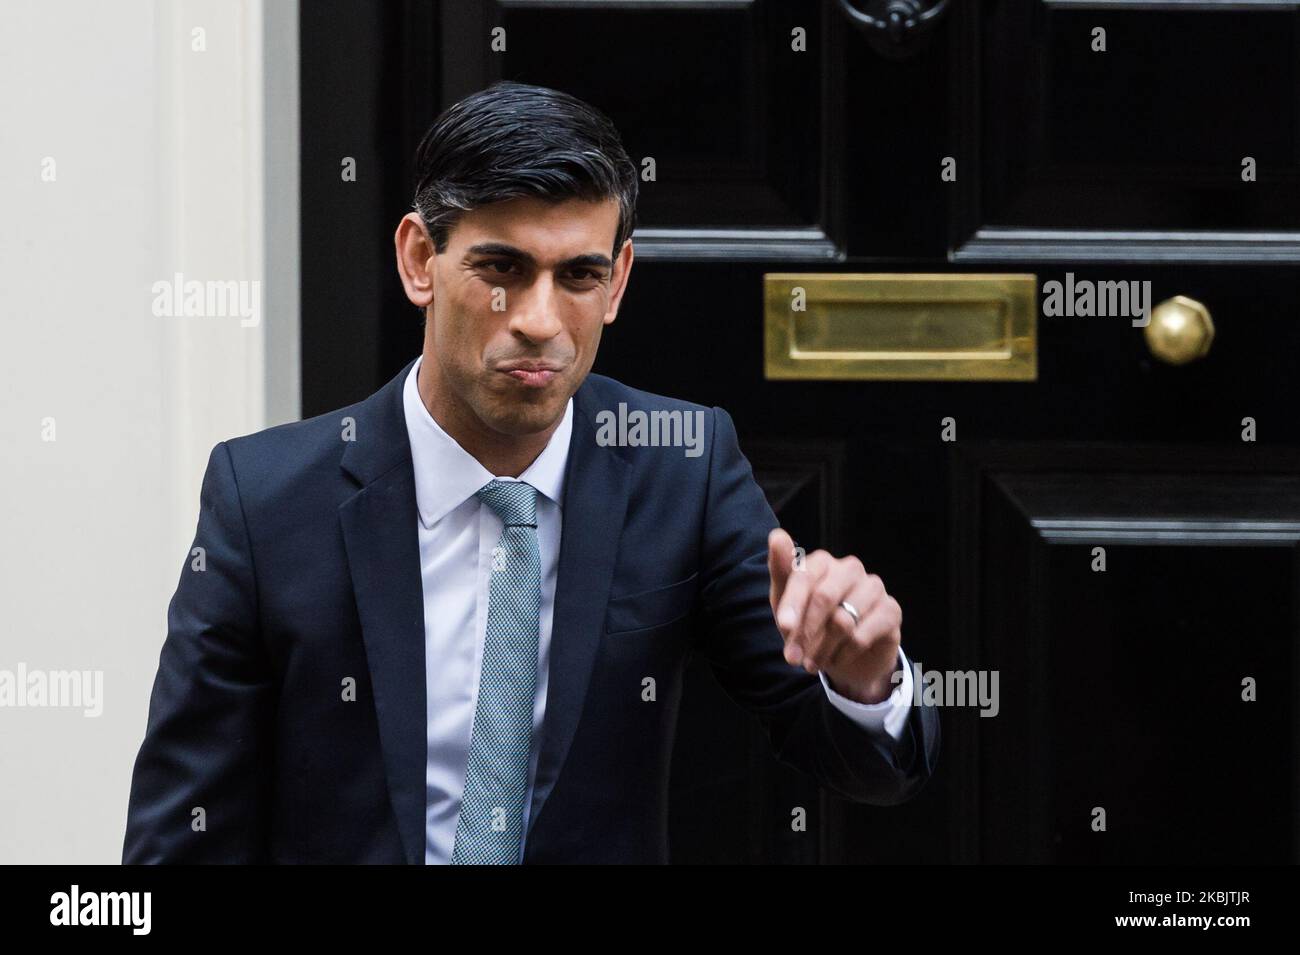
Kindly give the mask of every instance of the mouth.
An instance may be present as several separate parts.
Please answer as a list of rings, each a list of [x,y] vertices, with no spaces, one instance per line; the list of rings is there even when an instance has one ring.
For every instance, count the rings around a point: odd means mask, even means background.
[[[550,363],[538,361],[519,361],[500,366],[497,370],[507,375],[525,387],[532,388],[543,388],[559,375],[560,368]]]
[[[537,388],[543,387],[550,383],[557,373],[551,370],[541,370],[533,371],[518,369],[505,372],[510,376],[525,386]]]

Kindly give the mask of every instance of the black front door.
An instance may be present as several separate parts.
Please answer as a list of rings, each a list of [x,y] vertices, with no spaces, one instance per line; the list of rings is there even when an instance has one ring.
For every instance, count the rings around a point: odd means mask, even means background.
[[[802,544],[858,554],[904,605],[904,649],[945,702],[940,772],[911,804],[886,809],[843,804],[772,760],[756,724],[722,695],[703,666],[691,672],[674,767],[673,857],[680,861],[1297,862],[1297,634],[1300,629],[1300,384],[1300,16],[1291,3],[1038,0],[893,4],[913,11],[890,26],[885,2],[470,0],[366,6],[332,0],[303,5],[304,416],[363,397],[419,351],[420,328],[392,273],[391,231],[410,203],[409,155],[438,110],[500,77],[561,88],[610,114],[644,175],[632,283],[594,369],[634,386],[728,408],[774,508]],[[1031,276],[1030,372],[1010,381],[964,371],[961,328],[980,328],[982,304],[950,299],[933,315],[913,302],[891,318],[946,353],[945,373],[919,378],[906,360],[861,378],[861,340],[878,313],[865,305],[826,311],[825,341],[858,342],[817,373],[773,369],[764,276],[831,273],[907,275],[923,303],[936,275]],[[996,706],[954,705],[953,688],[996,675]],[[340,183],[339,162],[359,156],[357,181]],[[792,808],[808,809],[808,831],[791,828]]]

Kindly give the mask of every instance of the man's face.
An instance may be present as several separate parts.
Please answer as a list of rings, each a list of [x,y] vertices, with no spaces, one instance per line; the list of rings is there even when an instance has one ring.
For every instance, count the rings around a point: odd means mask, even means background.
[[[573,199],[552,203],[537,198],[520,198],[489,205],[464,214],[449,233],[447,249],[427,262],[433,290],[424,346],[428,367],[430,349],[437,365],[434,386],[442,410],[461,427],[514,436],[537,434],[557,424],[567,402],[592,368],[603,327],[614,320],[633,256],[628,242],[615,263],[609,257],[618,222],[618,203],[612,199],[600,203]]]

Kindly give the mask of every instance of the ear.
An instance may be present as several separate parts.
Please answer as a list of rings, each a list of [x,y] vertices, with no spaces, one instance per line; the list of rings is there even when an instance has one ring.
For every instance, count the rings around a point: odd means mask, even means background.
[[[612,324],[615,320],[622,297],[627,285],[634,258],[634,251],[632,241],[629,237],[625,242],[614,265],[613,276],[614,287],[607,312],[603,319],[605,325]]]
[[[433,271],[436,255],[432,241],[420,216],[415,211],[405,215],[398,225],[394,238],[397,269],[407,296],[413,305],[424,308],[433,301]]]

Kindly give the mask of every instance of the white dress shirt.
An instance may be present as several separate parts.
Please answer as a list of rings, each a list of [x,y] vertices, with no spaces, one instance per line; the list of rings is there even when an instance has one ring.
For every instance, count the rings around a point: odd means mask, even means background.
[[[503,525],[498,515],[478,500],[475,492],[492,480],[522,480],[537,489],[537,526],[542,578],[537,679],[528,790],[525,798],[523,828],[527,833],[548,684],[548,661],[561,535],[561,503],[574,414],[572,398],[546,448],[518,478],[491,474],[437,424],[421,400],[416,384],[423,358],[419,358],[404,385],[404,410],[414,469],[425,627],[427,742],[426,801],[426,864],[451,862],[475,712],[486,627],[493,548],[498,544]],[[887,700],[867,705],[842,697],[821,678],[831,703],[868,731],[901,737],[913,696],[911,668],[901,650],[902,681]]]

